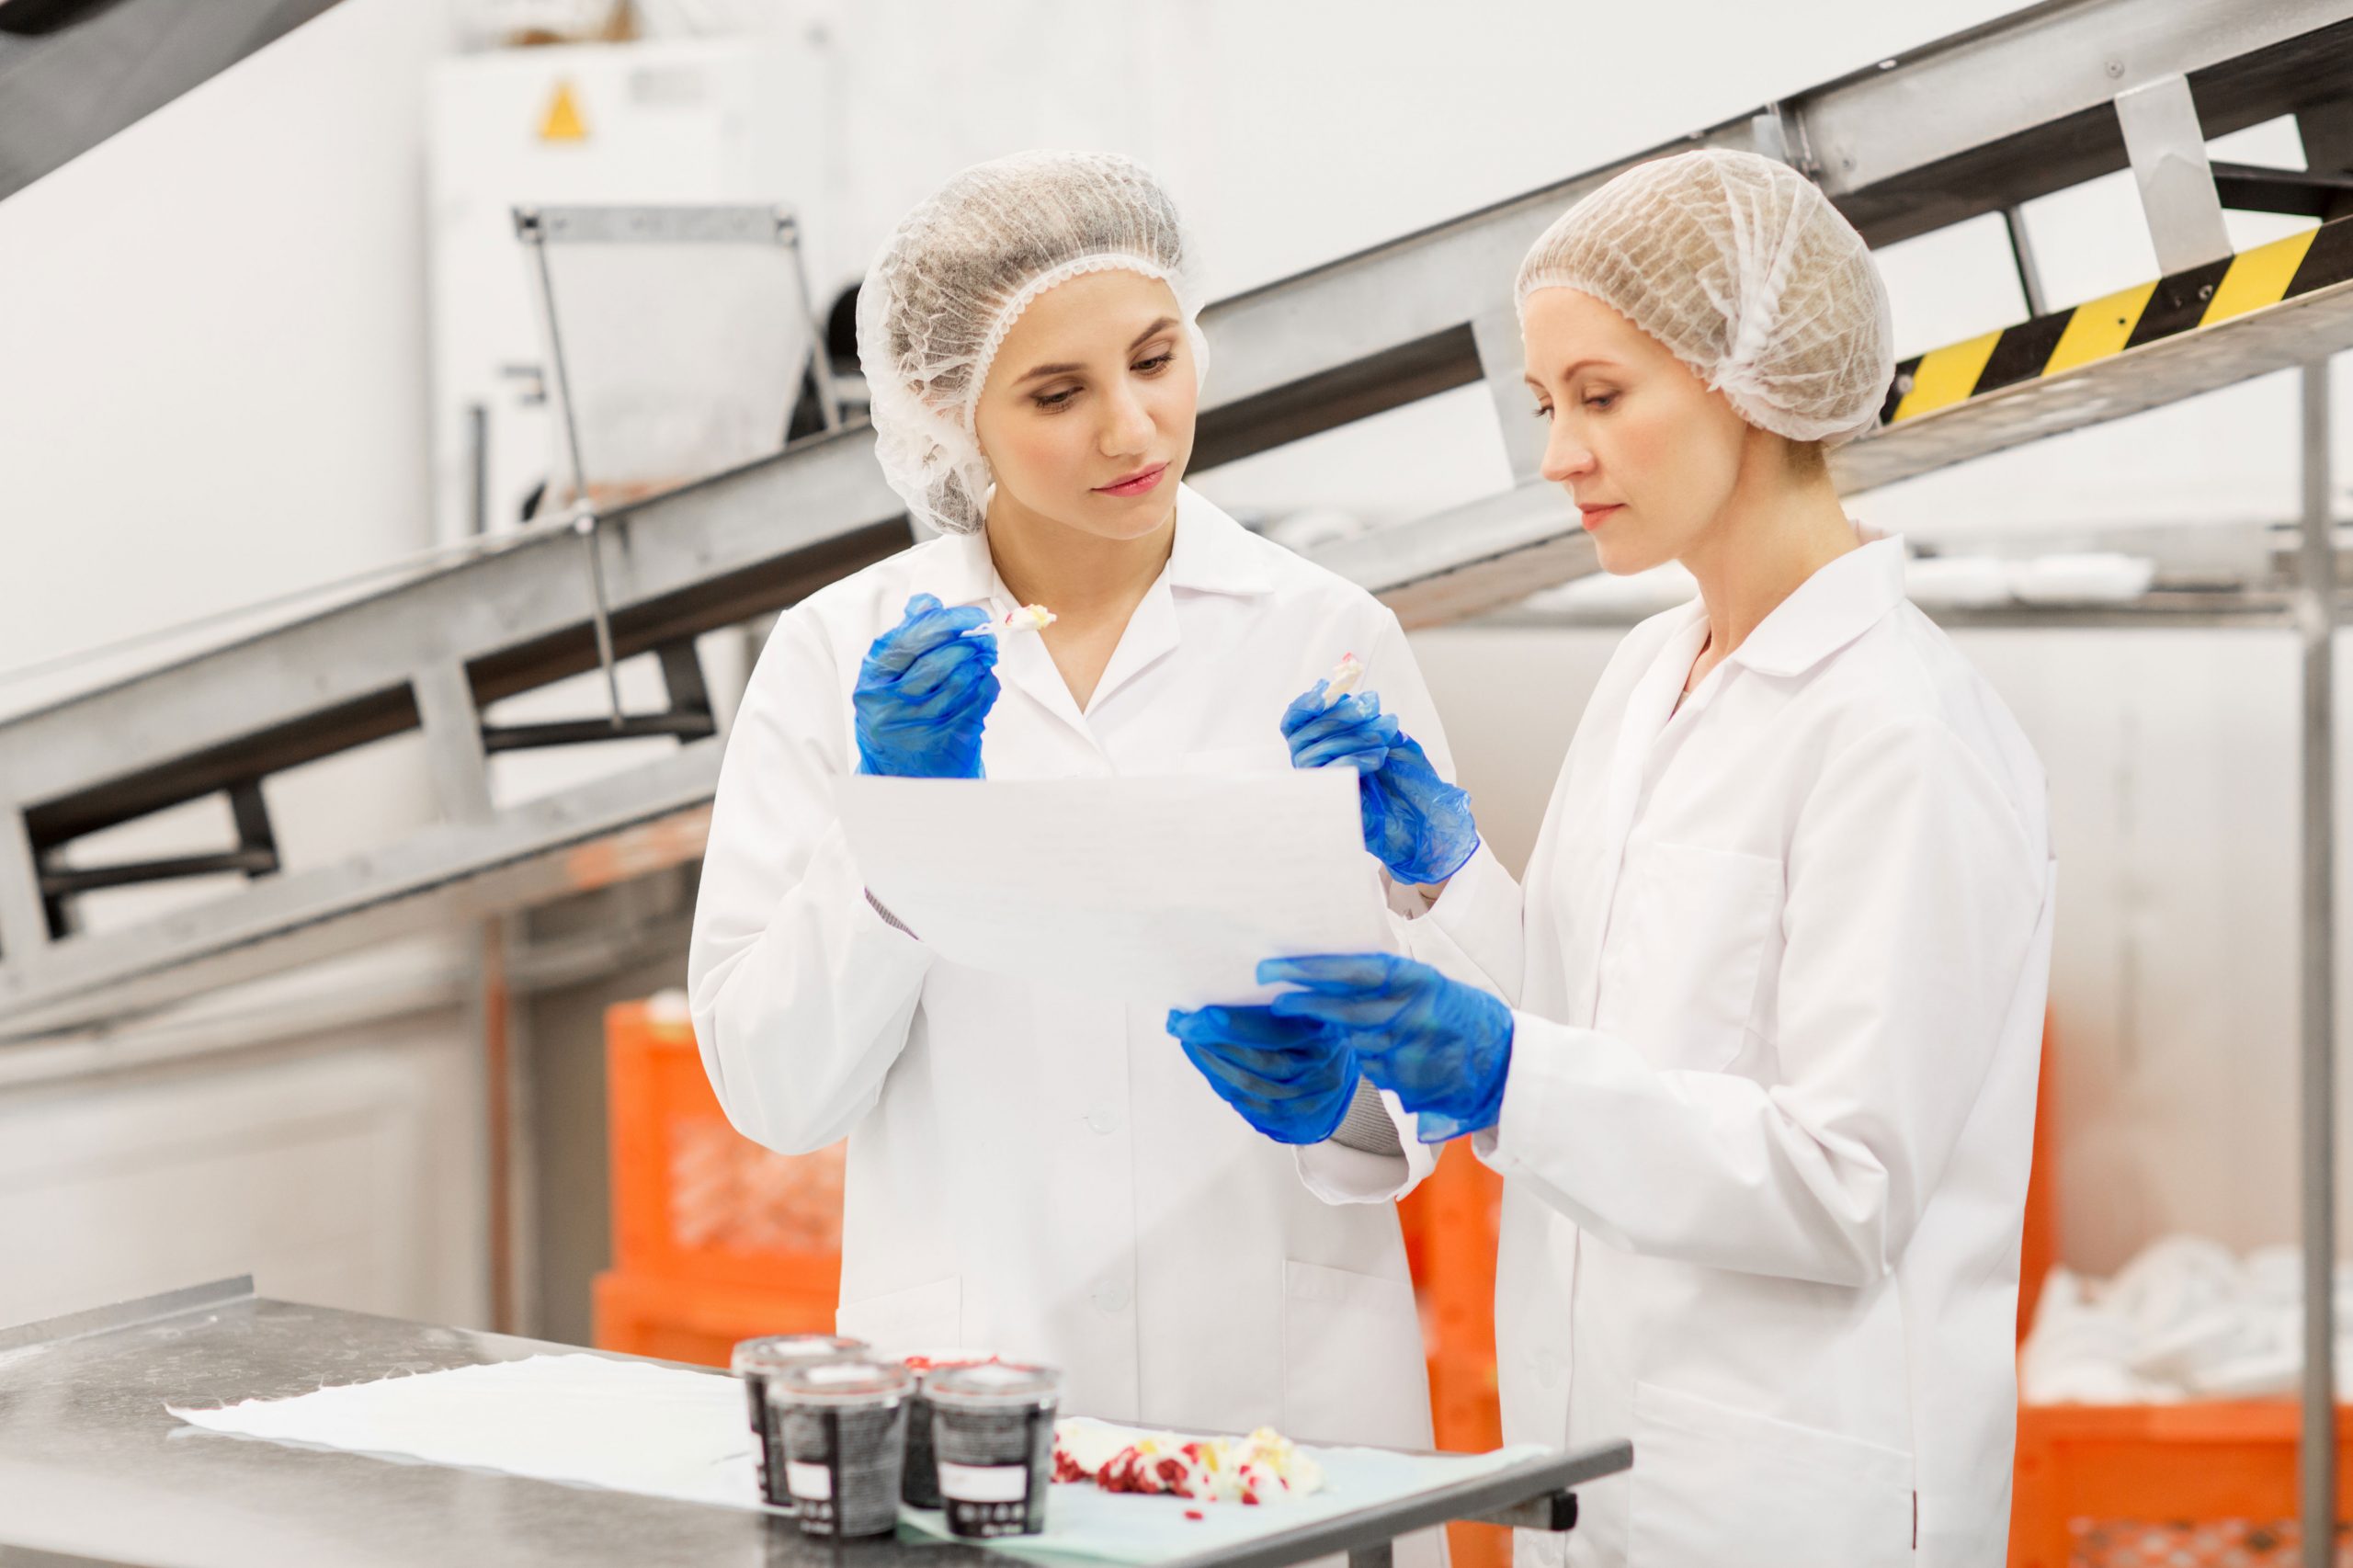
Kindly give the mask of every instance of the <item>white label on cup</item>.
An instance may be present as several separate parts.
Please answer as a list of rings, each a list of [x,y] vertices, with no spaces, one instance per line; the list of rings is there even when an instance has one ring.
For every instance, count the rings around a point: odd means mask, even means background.
[[[788,1489],[794,1498],[826,1502],[832,1498],[832,1479],[830,1468],[825,1464],[789,1460],[786,1466]]]
[[[940,1493],[944,1498],[960,1502],[981,1503],[1023,1502],[1028,1496],[1029,1474],[1028,1466],[975,1466],[942,1461],[938,1465]]]

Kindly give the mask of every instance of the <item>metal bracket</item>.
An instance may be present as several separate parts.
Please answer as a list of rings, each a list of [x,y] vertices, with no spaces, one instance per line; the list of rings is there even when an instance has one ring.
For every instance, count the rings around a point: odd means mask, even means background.
[[[2170,274],[2226,258],[2233,253],[2196,107],[2187,77],[2175,73],[2118,94],[2114,105],[2162,271]]]
[[[56,862],[57,848],[35,851],[37,878],[47,931],[52,939],[62,939],[81,930],[73,901],[83,894],[114,888],[210,875],[240,874],[251,881],[280,870],[279,857],[259,778],[234,781],[226,788],[238,841],[234,850],[86,866],[70,866]]]
[[[1524,351],[1517,308],[1508,305],[1476,317],[1471,326],[1483,380],[1495,408],[1505,452],[1514,484],[1539,479],[1546,444],[1545,426],[1534,417],[1529,395],[1524,383]]]
[[[483,750],[489,754],[624,738],[667,736],[688,742],[717,733],[716,719],[692,637],[664,644],[656,652],[671,705],[663,712],[648,714],[618,714],[603,720],[564,720],[513,725],[480,727]]]

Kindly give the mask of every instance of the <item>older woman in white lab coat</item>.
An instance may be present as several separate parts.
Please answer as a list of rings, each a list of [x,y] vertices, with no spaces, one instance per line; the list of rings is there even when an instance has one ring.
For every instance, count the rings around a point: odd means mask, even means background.
[[[1294,1437],[1426,1447],[1431,1435],[1420,1330],[1393,1206],[1400,1117],[1347,1077],[1281,1085],[1288,1103],[1251,1113],[1296,1147],[1272,1143],[1221,1100],[1249,1097],[1191,1063],[1158,1012],[949,963],[868,895],[835,812],[832,781],[849,771],[1007,779],[1279,770],[1291,765],[1279,723],[1288,702],[1348,651],[1447,767],[1437,720],[1394,616],[1356,586],[1250,533],[1180,482],[1191,447],[1202,353],[1182,236],[1166,197],[1141,169],[1115,157],[1034,153],[972,168],[906,219],[868,278],[859,336],[885,475],[938,537],[815,594],[779,619],[733,725],[718,791],[688,963],[693,1017],[709,1075],[734,1125],[768,1147],[799,1153],[849,1137],[839,1330],[890,1348],[963,1345],[1040,1358],[1065,1369],[1063,1408],[1113,1419],[1221,1431],[1274,1424]],[[1042,634],[983,631],[1033,601],[1059,616]],[[1338,1201],[1370,1171],[1392,1173],[1368,1201]],[[1430,1156],[1408,1137],[1415,1174]]]
[[[1411,928],[1417,961],[1377,955],[1269,962],[1260,978],[1299,983],[1271,1013],[1327,1025],[1326,1044],[1422,1116],[1424,1137],[1462,1134],[1506,1178],[1496,1310],[1506,1437],[1563,1445],[1632,1437],[1632,1476],[1592,1488],[1573,1535],[1520,1538],[1522,1562],[1769,1565],[1998,1564],[2004,1558],[2015,1409],[2013,1324],[2053,901],[2042,774],[2002,701],[1904,595],[1901,541],[1859,541],[1822,466],[1822,446],[1872,424],[1890,379],[1885,295],[1863,243],[1803,176],[1767,159],[1708,151],[1638,166],[1569,211],[1531,251],[1518,281],[1531,408],[1550,424],[1544,473],[1570,490],[1608,572],[1682,562],[1700,597],[1635,629],[1608,666],[1574,735],[1520,893],[1490,862],[1474,858]]]

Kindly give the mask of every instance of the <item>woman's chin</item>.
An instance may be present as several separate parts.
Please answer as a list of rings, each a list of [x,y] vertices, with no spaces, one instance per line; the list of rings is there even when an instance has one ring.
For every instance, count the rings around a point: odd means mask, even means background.
[[[1656,557],[1654,552],[1639,550],[1623,543],[1607,543],[1596,540],[1597,563],[1604,574],[1622,577],[1634,575],[1664,564],[1664,559]]]

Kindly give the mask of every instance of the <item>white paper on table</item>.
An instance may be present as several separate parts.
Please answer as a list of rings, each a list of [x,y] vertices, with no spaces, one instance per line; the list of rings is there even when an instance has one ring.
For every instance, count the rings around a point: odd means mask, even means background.
[[[1263,1002],[1275,992],[1256,983],[1256,966],[1267,957],[1397,950],[1374,862],[1362,845],[1356,772],[1339,767],[1233,776],[1185,776],[1000,782],[846,776],[836,781],[839,815],[867,888],[902,923],[950,962],[1003,975],[1155,1006]]]
[[[690,1501],[754,1508],[764,1506],[744,1384],[731,1377],[582,1354],[563,1354],[403,1376],[214,1409],[166,1408],[180,1420],[213,1431]]]

